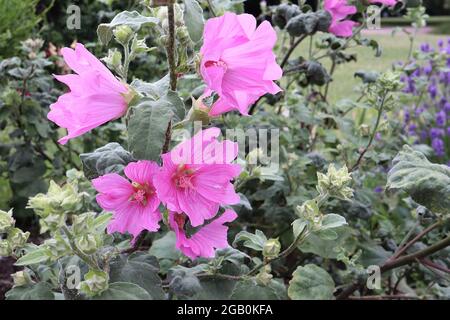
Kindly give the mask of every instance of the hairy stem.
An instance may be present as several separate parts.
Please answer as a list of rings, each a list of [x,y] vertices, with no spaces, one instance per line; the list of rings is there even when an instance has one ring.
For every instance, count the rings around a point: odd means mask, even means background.
[[[375,126],[371,134],[369,141],[367,145],[360,154],[359,158],[351,169],[351,172],[357,169],[369,148],[371,147],[378,129],[378,127],[380,123],[383,112],[385,101],[386,101],[387,93],[385,93],[382,98],[380,105],[378,109],[378,113]]]
[[[73,252],[81,259],[91,268],[95,270],[101,270],[95,261],[88,255],[87,255],[80,250],[76,245],[74,237],[72,233],[68,228],[67,226],[62,226],[61,229],[68,239],[69,245]]]
[[[283,70],[284,67],[287,63],[291,55],[302,41],[307,38],[307,35],[302,35],[293,43],[285,55],[281,62],[280,66]]]
[[[418,261],[443,249],[450,246],[450,235],[442,240],[430,246],[425,249],[419,251],[396,259],[392,261],[387,261],[380,269],[381,273],[383,273],[396,268]],[[347,299],[351,294],[363,285],[360,283],[353,283],[341,292],[335,299]]]
[[[174,4],[172,0],[168,5],[168,11],[169,31],[169,35],[167,47],[167,56],[169,65],[170,83],[170,87],[172,91],[176,91],[177,87],[176,63],[175,58],[175,21]]]
[[[213,17],[217,17],[217,15],[214,9],[214,8],[213,4],[211,0],[207,0],[208,6],[209,9]]]
[[[400,256],[409,248],[424,236],[442,224],[442,221],[439,221],[435,223],[426,228],[410,241],[404,245],[399,247],[399,248],[394,254],[388,261],[392,261],[399,257]]]

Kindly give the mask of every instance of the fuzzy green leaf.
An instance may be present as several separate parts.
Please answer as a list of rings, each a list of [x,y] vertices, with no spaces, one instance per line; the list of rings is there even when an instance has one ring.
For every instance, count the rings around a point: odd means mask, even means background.
[[[433,164],[421,152],[415,151],[410,146],[404,146],[403,150],[397,155],[393,161],[393,166],[388,175],[387,188],[391,190],[402,190],[406,192],[411,196],[413,200],[422,205],[435,212],[449,214],[450,212],[450,167],[445,165]]]
[[[291,299],[296,300],[330,300],[334,298],[333,294],[335,287],[334,281],[328,273],[324,269],[312,264],[298,267],[293,274],[293,278],[289,283],[288,294]]]

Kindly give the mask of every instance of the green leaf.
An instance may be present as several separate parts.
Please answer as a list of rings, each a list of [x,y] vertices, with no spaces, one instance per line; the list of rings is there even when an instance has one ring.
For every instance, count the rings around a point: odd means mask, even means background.
[[[366,267],[373,265],[381,265],[389,259],[394,253],[387,251],[381,246],[371,242],[366,242],[368,243],[363,243],[358,246],[362,249],[362,253],[359,260],[362,265]]]
[[[44,162],[42,160],[38,160],[31,166],[27,166],[21,167],[15,171],[13,173],[11,177],[11,181],[15,183],[22,183],[34,181],[38,179],[40,177],[45,174],[46,170],[46,166]]]
[[[112,219],[113,215],[112,213],[102,213],[95,218],[93,222],[93,228],[98,231],[103,232],[106,228],[110,220]]]
[[[118,26],[123,25],[127,25],[136,32],[145,24],[157,24],[159,21],[159,19],[155,17],[147,17],[142,15],[136,11],[128,12],[130,11],[124,11],[115,16],[110,23],[104,23],[99,25],[97,31],[98,36],[100,40],[103,45],[107,45],[112,38],[113,34],[113,29]]]
[[[347,251],[352,251],[355,246],[352,235],[352,229],[348,227],[341,227],[332,230],[339,236],[333,240],[322,239],[318,234],[314,233],[310,234],[303,243],[297,248],[304,253],[311,253],[315,254],[324,258],[333,259],[337,258],[338,248],[343,247],[347,249]]]
[[[324,230],[336,228],[343,226],[347,224],[346,220],[344,217],[337,214],[328,214],[323,217],[321,226],[321,230]]]
[[[203,34],[204,22],[203,11],[199,3],[195,0],[185,0],[184,15],[184,21],[191,39],[193,42],[197,42],[201,40]]]
[[[233,242],[233,246],[242,241],[245,247],[253,249],[257,251],[262,251],[267,240],[267,238],[263,232],[259,230],[255,230],[255,234],[250,233],[246,231],[242,231],[237,234]]]
[[[154,241],[149,251],[149,254],[159,259],[163,259],[178,260],[181,256],[180,251],[176,249],[175,245],[176,243],[176,234],[172,231],[168,231],[163,237],[159,239]]]
[[[164,292],[162,288],[161,281],[158,275],[159,267],[158,262],[156,258],[144,253],[137,253],[128,257],[121,255],[111,262],[110,269],[110,282],[122,282],[133,283],[146,290],[151,297],[151,299],[158,300],[164,299]]]
[[[334,240],[338,239],[339,236],[338,235],[336,232],[330,229],[326,229],[324,230],[319,230],[317,234],[321,239],[326,240]]]
[[[139,286],[133,283],[120,282],[116,282],[110,284],[108,289],[101,294],[97,296],[93,297],[93,300],[151,300],[152,298],[146,290]]]
[[[277,300],[286,299],[286,289],[284,284],[279,281],[273,280],[266,286],[258,284],[255,279],[247,279],[249,280],[239,281],[234,289],[230,299],[235,300]]]
[[[49,256],[48,251],[48,249],[43,248],[39,248],[35,250],[30,252],[18,259],[16,263],[14,264],[17,266],[22,266],[31,265],[43,262],[47,260]]]
[[[335,289],[335,285],[332,277],[323,269],[313,264],[309,264],[303,267],[299,266],[293,274],[293,279],[289,282],[288,295],[292,300],[330,300],[334,298],[333,294]]]
[[[402,151],[397,155],[393,161],[393,166],[388,175],[387,188],[393,190],[402,190],[406,192],[411,196],[413,200],[434,212],[450,214],[450,167],[429,162],[427,158],[421,152],[415,151],[410,147],[405,145]]]
[[[296,219],[292,224],[294,237],[297,238],[304,230],[307,226],[307,222],[304,219],[300,218],[298,219]]]
[[[175,266],[169,270],[167,278],[170,282],[169,285],[171,291],[180,297],[191,297],[197,294],[197,293],[201,293],[203,289],[198,278],[195,274],[207,270],[208,265],[204,264],[199,264],[192,268],[188,268],[180,265]],[[210,299],[214,299],[214,297],[209,297]]]
[[[139,79],[134,79],[131,85],[137,92],[146,97],[148,97],[154,100],[157,100],[166,95],[169,90],[170,86],[170,78],[168,74],[159,80],[153,83],[148,83],[143,81]]]
[[[108,144],[90,153],[86,153],[79,155],[83,165],[83,170],[87,178],[91,180],[107,173],[116,173],[120,174],[128,163],[134,161],[133,156],[118,143],[108,143]]]
[[[183,101],[173,92],[169,92],[168,94],[157,101],[144,100],[134,108],[128,124],[128,141],[130,149],[135,158],[142,159],[157,161],[159,158],[166,139],[166,133],[171,122],[177,122],[184,118],[185,109]]]
[[[36,284],[24,286],[16,287],[12,289],[5,294],[6,300],[54,300],[55,296],[51,290],[51,286],[48,283],[42,282]]]

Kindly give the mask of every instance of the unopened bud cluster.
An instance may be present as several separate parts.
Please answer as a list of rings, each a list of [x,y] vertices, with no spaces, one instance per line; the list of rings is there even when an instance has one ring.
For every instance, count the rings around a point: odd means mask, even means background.
[[[22,248],[26,243],[29,237],[30,233],[28,232],[24,232],[18,228],[15,227],[15,221],[12,216],[12,210],[7,212],[0,210],[0,257],[5,256],[9,256],[13,254],[16,250]]]
[[[326,195],[334,197],[341,199],[346,200],[350,199],[353,195],[353,189],[348,186],[352,180],[351,175],[348,171],[347,167],[345,166],[338,170],[331,164],[328,169],[327,173],[325,174],[318,172],[317,174],[318,180],[317,191],[322,195]]]

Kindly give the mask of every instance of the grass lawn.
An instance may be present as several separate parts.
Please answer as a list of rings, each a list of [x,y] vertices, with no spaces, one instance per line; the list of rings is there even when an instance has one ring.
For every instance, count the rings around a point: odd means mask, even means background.
[[[347,52],[356,53],[358,61],[337,66],[335,73],[333,77],[333,81],[330,86],[329,98],[331,102],[335,102],[343,98],[357,98],[357,93],[353,91],[355,86],[362,82],[357,78],[354,78],[354,73],[360,70],[366,70],[385,71],[391,68],[392,64],[397,61],[405,60],[407,58],[410,44],[407,36],[399,32],[397,35],[393,36],[390,34],[381,34],[367,35],[367,37],[375,39],[380,43],[383,49],[382,57],[376,58],[374,52],[371,48],[361,47],[349,49]],[[424,42],[428,42],[435,47],[438,39],[444,39],[449,36],[445,36],[432,34],[421,34],[416,37],[415,46],[417,48]],[[301,45],[297,52],[307,56],[309,41],[305,40]],[[329,59],[321,61],[329,70]],[[295,52],[291,57],[295,57]]]

